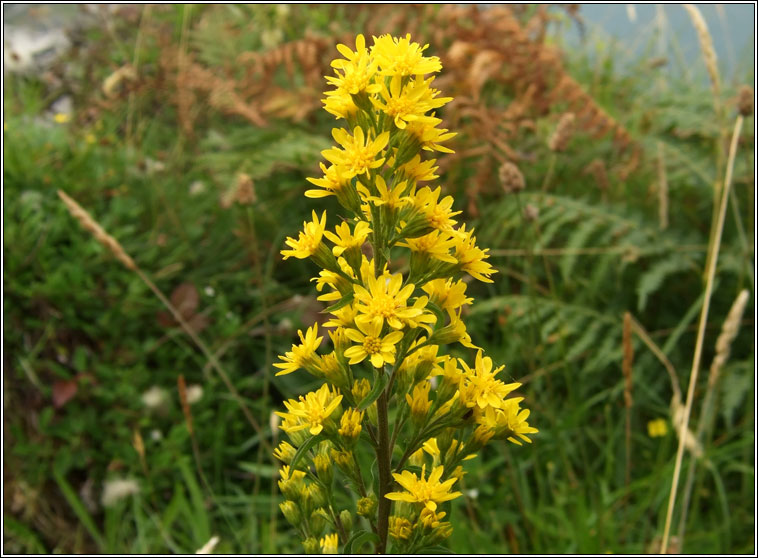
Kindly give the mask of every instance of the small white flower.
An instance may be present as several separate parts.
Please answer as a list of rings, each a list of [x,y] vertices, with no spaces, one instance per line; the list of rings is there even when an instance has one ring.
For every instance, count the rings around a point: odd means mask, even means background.
[[[213,287],[209,285],[204,288],[204,293],[207,295],[205,296],[211,297],[215,296],[215,291]]]
[[[196,403],[202,398],[203,394],[203,388],[199,385],[189,385],[186,391],[187,401],[190,405]]]
[[[206,189],[205,183],[199,180],[195,180],[190,184],[189,189],[189,196],[196,196],[202,194]]]
[[[160,441],[163,437],[163,436],[161,431],[157,429],[153,429],[150,433],[150,438],[154,441]]]
[[[163,406],[167,400],[167,395],[165,390],[158,386],[153,386],[143,393],[141,398],[144,405],[150,409],[156,409]]]
[[[112,479],[104,482],[103,490],[101,498],[101,502],[104,507],[109,507],[129,496],[139,493],[140,489],[138,483],[133,479]]]

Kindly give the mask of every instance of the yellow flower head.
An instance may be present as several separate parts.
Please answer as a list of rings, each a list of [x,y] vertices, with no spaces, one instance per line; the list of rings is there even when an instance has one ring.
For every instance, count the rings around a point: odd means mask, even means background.
[[[399,246],[407,246],[413,253],[422,254],[449,263],[456,264],[458,260],[450,254],[450,250],[456,246],[456,239],[451,235],[435,230],[428,234],[417,238],[410,238],[398,243]]]
[[[446,196],[439,202],[439,198],[441,191],[440,186],[433,190],[428,187],[424,187],[417,192],[414,196],[413,203],[415,208],[425,216],[429,225],[435,229],[446,231],[451,231],[456,223],[453,217],[461,213],[460,211],[452,211],[452,205],[454,201],[452,196]]]
[[[317,362],[316,350],[321,344],[323,337],[317,337],[318,333],[318,324],[314,324],[313,326],[307,329],[305,335],[298,329],[298,335],[301,341],[301,345],[293,345],[292,350],[284,355],[279,357],[283,362],[274,364],[274,366],[282,370],[275,374],[278,376],[291,373],[301,368],[303,368],[312,373],[314,373]]]
[[[405,540],[409,539],[412,533],[412,524],[408,519],[397,516],[389,516],[389,536],[397,540]]]
[[[433,73],[440,71],[442,66],[438,56],[424,57],[423,52],[429,45],[422,46],[410,40],[411,36],[407,34],[405,38],[396,38],[389,35],[383,35],[379,37],[374,37],[374,43],[371,52],[378,62],[381,75],[397,75],[401,76],[422,75]]]
[[[455,257],[458,261],[458,265],[462,271],[468,272],[471,276],[481,281],[491,283],[492,281],[489,276],[497,272],[489,263],[484,260],[490,256],[486,253],[489,249],[481,250],[476,245],[476,237],[473,237],[473,230],[466,232],[466,226],[462,225],[456,232],[455,239]]]
[[[430,381],[423,381],[414,387],[412,394],[406,394],[406,399],[411,411],[412,419],[418,424],[422,424],[428,413],[432,403],[429,396],[431,385]]]
[[[341,174],[340,169],[337,165],[331,165],[327,168],[323,163],[320,163],[320,167],[324,175],[322,178],[305,178],[310,182],[322,189],[310,189],[305,192],[305,196],[311,198],[320,198],[333,195],[339,196],[346,188],[350,188],[349,179]]]
[[[459,388],[462,402],[468,407],[478,406],[481,410],[488,406],[497,408],[502,407],[503,401],[508,394],[519,387],[520,383],[506,384],[494,377],[505,367],[501,366],[492,370],[493,365],[491,357],[483,357],[483,352],[479,350],[476,357],[474,370],[470,369],[464,361],[459,359],[464,369],[463,378]]]
[[[443,121],[432,116],[421,120],[412,121],[408,123],[405,129],[410,135],[416,139],[424,150],[431,151],[436,151],[448,153],[453,153],[454,151],[440,144],[458,135],[456,133],[450,132],[446,129],[442,129],[435,127]]]
[[[336,87],[338,92],[343,94],[354,95],[362,93],[376,93],[381,89],[378,84],[373,83],[373,77],[376,72],[378,63],[376,59],[372,58],[365,44],[365,37],[360,33],[356,38],[356,49],[354,53],[347,45],[338,44],[337,49],[346,58],[333,60],[330,65],[335,69],[336,77],[326,77],[327,81]],[[328,95],[336,92],[327,92]]]
[[[408,298],[413,292],[416,286],[410,283],[402,287],[403,279],[402,274],[396,274],[391,276],[381,275],[377,278],[372,275],[366,279],[367,288],[356,284],[354,288],[356,308],[360,314],[356,318],[356,323],[369,322],[378,317],[387,321],[391,328],[400,329],[404,326],[402,320],[419,316],[424,310],[406,306]]]
[[[396,74],[391,78],[389,88],[382,83],[380,94],[383,100],[373,99],[374,106],[392,118],[396,127],[403,130],[409,121],[427,121],[432,117],[424,116],[428,111],[439,108],[453,99],[449,97],[435,98],[440,92],[430,88],[431,78],[426,81],[419,77],[410,82],[403,87],[401,76]]]
[[[337,554],[338,552],[339,539],[337,533],[333,534],[328,534],[324,537],[320,539],[320,546],[322,554]]]
[[[339,166],[339,172],[347,179],[366,173],[371,169],[381,167],[385,160],[383,157],[377,158],[378,154],[386,147],[389,140],[389,132],[384,132],[372,140],[364,132],[362,128],[356,126],[353,131],[353,135],[344,129],[333,129],[332,134],[336,142],[341,145],[342,149],[333,147],[322,152],[323,156],[331,163]]]
[[[441,512],[437,513],[425,507],[421,512],[419,517],[419,521],[424,528],[428,529],[432,529],[437,528],[444,517],[446,516],[446,512]]]
[[[380,317],[376,317],[369,322],[361,321],[357,322],[358,329],[347,329],[345,333],[349,339],[359,344],[345,350],[344,355],[348,358],[351,365],[359,363],[368,357],[373,366],[379,368],[386,363],[395,364],[395,345],[403,338],[403,333],[399,331],[394,331],[382,337],[381,332],[384,324]]]
[[[409,180],[416,182],[421,182],[434,180],[439,177],[434,173],[439,169],[435,164],[437,159],[429,159],[422,162],[420,155],[416,154],[411,160],[400,167],[399,171]],[[389,166],[394,166],[394,160],[388,162]]]
[[[303,231],[299,233],[299,238],[296,240],[290,237],[286,238],[286,244],[292,248],[291,250],[281,250],[285,260],[292,256],[302,260],[315,254],[322,242],[322,237],[325,229],[326,221],[326,211],[323,212],[321,219],[319,219],[315,211],[312,212],[313,222],[304,222],[303,227]]]
[[[344,412],[340,420],[340,427],[338,430],[339,434],[347,439],[354,440],[358,437],[362,429],[361,423],[363,418],[364,413],[351,408]]]
[[[332,251],[336,258],[340,256],[347,250],[358,248],[362,246],[371,231],[369,224],[364,221],[359,221],[355,226],[353,232],[350,231],[350,226],[346,221],[334,228],[337,234],[327,231],[324,234],[329,240],[335,244]]]
[[[451,279],[440,278],[427,282],[421,289],[428,294],[432,302],[444,310],[447,310],[451,315],[464,305],[470,305],[474,299],[465,296],[466,284],[460,280],[455,282]]]
[[[294,433],[307,429],[311,435],[318,435],[323,429],[325,424],[331,419],[333,414],[339,414],[342,397],[336,390],[332,391],[326,383],[316,391],[300,396],[298,400],[291,399],[283,403],[289,412],[276,412],[283,420],[281,427],[286,433]]]
[[[296,449],[292,445],[285,441],[282,441],[279,445],[273,452],[274,457],[279,460],[288,465],[290,464],[296,453]]]
[[[439,466],[434,468],[427,479],[425,479],[425,464],[420,477],[408,471],[404,471],[400,474],[392,473],[396,481],[406,492],[391,492],[384,496],[390,500],[421,504],[432,511],[436,511],[438,504],[461,496],[462,492],[451,492],[451,488],[457,479],[452,478],[440,483],[440,480],[444,472],[444,466]]]
[[[649,437],[662,437],[666,435],[668,430],[666,421],[662,418],[659,418],[652,421],[648,422],[647,426],[648,430]]]

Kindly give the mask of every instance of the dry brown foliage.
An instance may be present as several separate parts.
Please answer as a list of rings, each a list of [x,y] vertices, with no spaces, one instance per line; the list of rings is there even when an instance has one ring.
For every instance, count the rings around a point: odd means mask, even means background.
[[[535,161],[542,153],[518,150],[524,137],[537,132],[536,120],[546,118],[557,122],[562,113],[574,113],[574,131],[595,138],[611,138],[620,156],[611,171],[621,181],[638,166],[640,151],[625,128],[613,118],[566,72],[559,51],[547,45],[544,38],[556,7],[492,6],[480,9],[472,5],[349,5],[348,9],[354,21],[366,21],[361,31],[368,37],[385,33],[404,35],[409,32],[415,41],[430,44],[429,52],[440,57],[445,70],[434,85],[456,99],[444,108],[445,127],[459,132],[452,145],[460,156],[439,161],[443,172],[452,164],[465,164],[477,170],[466,186],[470,211],[476,213],[479,193],[497,193],[497,170],[506,160],[519,164]],[[201,63],[197,52],[163,41],[160,65],[162,85],[175,88],[171,98],[176,106],[182,131],[191,137],[198,117],[209,107],[224,114],[241,117],[258,127],[265,127],[274,119],[301,121],[318,112],[326,85],[323,76],[332,72],[329,64],[336,54],[336,43],[354,43],[355,30],[341,29],[335,19],[331,36],[317,36],[306,30],[303,37],[268,50],[239,53],[235,59],[214,68]],[[561,7],[580,24],[576,5]]]

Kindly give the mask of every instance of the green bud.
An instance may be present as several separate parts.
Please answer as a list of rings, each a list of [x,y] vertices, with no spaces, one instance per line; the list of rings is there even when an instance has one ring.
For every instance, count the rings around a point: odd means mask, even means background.
[[[339,517],[340,521],[346,533],[350,532],[353,526],[353,517],[352,513],[348,510],[341,510]]]
[[[311,533],[317,536],[320,535],[327,523],[325,510],[322,508],[318,508],[311,514],[309,522]]]
[[[320,545],[318,540],[314,537],[309,537],[302,542],[306,554],[320,554]]]
[[[317,454],[313,460],[316,470],[318,478],[327,486],[331,486],[334,474],[334,464],[326,454]]]
[[[299,508],[296,503],[290,500],[286,500],[285,502],[280,503],[280,508],[283,514],[287,520],[291,525],[295,526],[299,525],[302,519]]]

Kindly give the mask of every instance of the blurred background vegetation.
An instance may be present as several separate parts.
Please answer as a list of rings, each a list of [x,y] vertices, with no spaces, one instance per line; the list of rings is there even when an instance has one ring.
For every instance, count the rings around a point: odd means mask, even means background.
[[[468,465],[461,498],[453,504],[451,550],[460,553],[642,553],[659,549],[678,441],[671,417],[682,406],[693,358],[715,194],[723,184],[729,143],[738,110],[747,115],[739,142],[691,424],[695,439],[686,453],[681,486],[692,458],[697,462],[685,517],[680,487],[670,550],[701,553],[754,553],[754,148],[753,91],[739,88],[754,81],[752,60],[738,59],[731,74],[714,76],[700,56],[663,58],[651,46],[630,58],[624,45],[587,32],[577,6],[194,5],[94,8],[88,25],[69,31],[66,53],[41,68],[6,75],[4,95],[4,547],[6,552],[193,553],[217,534],[216,551],[243,553],[302,552],[278,508],[277,469],[269,449],[280,441],[270,415],[282,402],[315,386],[304,373],[274,378],[271,361],[291,346],[297,330],[320,318],[309,262],[282,262],[278,251],[315,205],[301,195],[317,171],[334,122],[320,104],[336,42],[352,43],[355,34],[409,33],[443,61],[436,87],[456,99],[440,114],[456,136],[453,155],[440,156],[441,182],[500,271],[494,284],[469,284],[476,301],[466,317],[470,333],[522,388],[539,434],[528,448],[493,444]],[[241,399],[235,398],[201,351],[144,283],[79,227],[55,194],[60,188],[76,199],[112,234],[174,304],[225,370]],[[717,381],[708,382],[718,335],[740,290],[749,290],[749,302]],[[525,189],[504,188],[497,171],[508,160],[525,176]],[[565,49],[565,36],[579,30],[585,40]],[[707,393],[716,403],[704,411],[702,402]],[[622,367],[625,345],[632,364]]]

